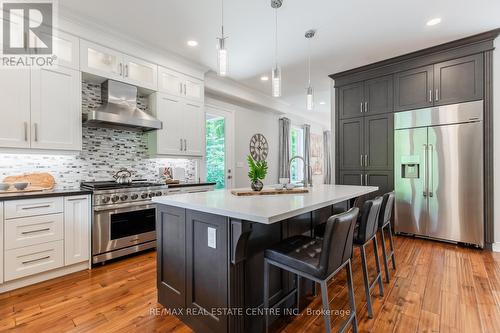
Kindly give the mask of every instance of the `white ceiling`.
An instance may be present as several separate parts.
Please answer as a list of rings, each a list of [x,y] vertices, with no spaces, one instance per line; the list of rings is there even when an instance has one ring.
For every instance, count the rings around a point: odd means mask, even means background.
[[[315,118],[328,120],[330,109],[330,74],[500,27],[500,0],[350,0],[346,1],[324,0],[285,0],[279,12],[279,58],[283,74],[283,100],[296,110],[306,113],[305,102],[307,44],[303,33],[312,27],[319,31],[313,41],[312,69],[316,98]],[[220,0],[59,0],[59,4],[74,13],[136,39],[172,51],[208,67],[216,69],[216,38],[220,32]],[[229,55],[230,77],[248,86],[270,95],[270,82],[259,81],[262,74],[270,75],[274,53],[274,12],[270,6],[270,0],[225,0],[225,30],[229,37],[227,44]],[[426,22],[433,17],[442,17],[442,23],[432,27],[426,26]],[[194,48],[186,46],[186,40],[197,40],[200,44]],[[324,101],[326,105],[319,105],[318,101]]]

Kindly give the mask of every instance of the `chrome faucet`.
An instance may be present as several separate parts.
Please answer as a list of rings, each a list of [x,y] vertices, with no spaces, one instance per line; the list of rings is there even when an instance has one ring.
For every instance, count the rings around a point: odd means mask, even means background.
[[[291,174],[291,169],[292,161],[296,159],[301,159],[304,165],[304,170],[303,181],[304,187],[313,186],[312,181],[312,170],[311,166],[306,164],[305,159],[301,156],[297,155],[292,157],[289,161],[289,163],[288,167],[289,175]]]

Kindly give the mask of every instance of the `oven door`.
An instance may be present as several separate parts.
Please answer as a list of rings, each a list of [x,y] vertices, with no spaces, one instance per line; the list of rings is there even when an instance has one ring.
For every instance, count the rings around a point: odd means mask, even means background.
[[[92,253],[95,255],[152,241],[156,239],[155,225],[156,217],[155,205],[145,204],[146,205],[100,210],[94,211],[94,217],[92,235]]]

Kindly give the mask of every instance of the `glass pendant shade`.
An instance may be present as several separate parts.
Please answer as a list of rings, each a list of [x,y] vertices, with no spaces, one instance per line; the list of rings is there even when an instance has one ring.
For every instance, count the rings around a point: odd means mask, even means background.
[[[281,79],[281,71],[280,67],[277,65],[273,68],[272,73],[272,93],[273,97],[281,97],[282,90]]]
[[[309,111],[313,110],[314,106],[314,96],[313,87],[311,86],[309,86],[306,91],[306,107],[308,111]]]
[[[227,50],[225,47],[225,38],[217,38],[218,42],[217,48],[218,64],[218,75],[223,77],[227,75],[228,65],[228,57]]]

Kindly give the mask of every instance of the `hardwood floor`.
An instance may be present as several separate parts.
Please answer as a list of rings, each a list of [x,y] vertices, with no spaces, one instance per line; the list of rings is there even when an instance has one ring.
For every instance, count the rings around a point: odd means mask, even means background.
[[[397,236],[395,240],[396,249],[397,271],[391,271],[391,284],[384,284],[385,297],[378,297],[378,287],[373,290],[374,319],[368,319],[362,281],[359,251],[355,251],[353,265],[356,303],[360,332],[500,332],[500,254],[464,248],[448,244]],[[143,254],[88,271],[77,273],[0,295],[0,331],[29,332],[192,332],[174,316],[154,315],[154,310],[160,308],[156,301],[156,264],[154,251]],[[321,308],[321,300],[318,296],[299,316],[292,318],[279,329],[287,333],[324,331],[323,318],[319,314],[307,315],[312,310]],[[341,274],[329,283],[330,310],[340,310],[348,308],[345,280],[345,274]],[[341,325],[342,317],[333,315],[332,322],[335,330]],[[374,272],[373,254],[369,253],[370,271]]]

